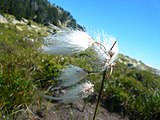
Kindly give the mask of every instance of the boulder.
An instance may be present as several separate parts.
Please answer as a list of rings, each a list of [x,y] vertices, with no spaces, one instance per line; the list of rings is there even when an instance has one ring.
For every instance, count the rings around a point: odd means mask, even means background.
[[[0,14],[0,23],[8,23],[6,18],[4,17]]]
[[[12,19],[11,22],[16,25],[17,24],[27,24],[22,21],[16,20],[17,19]]]

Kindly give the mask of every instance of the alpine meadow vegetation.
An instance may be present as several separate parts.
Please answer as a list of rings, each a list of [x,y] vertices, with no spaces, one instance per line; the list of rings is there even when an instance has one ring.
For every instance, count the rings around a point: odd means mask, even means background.
[[[54,5],[43,6],[44,1],[46,0],[35,0],[38,7],[36,10],[36,5],[32,5],[31,11],[27,11],[27,4],[28,0],[24,1],[26,5],[22,11],[23,14],[17,14],[18,10],[22,8],[22,3],[20,2],[15,3],[18,9],[14,11],[15,7],[10,5],[13,1],[7,2],[10,0],[2,0],[0,3],[0,13],[7,19],[7,23],[0,23],[0,119],[16,119],[24,115],[24,112],[28,111],[32,114],[31,109],[37,102],[39,107],[46,99],[53,104],[60,103],[68,104],[80,99],[85,99],[85,103],[89,103],[93,100],[99,100],[99,106],[106,108],[110,113],[117,113],[132,120],[148,120],[152,119],[157,120],[160,118],[160,76],[156,74],[152,73],[151,69],[140,69],[132,65],[128,59],[125,59],[124,55],[118,53],[118,46],[114,45],[115,41],[107,42],[109,43],[102,42],[100,44],[89,36],[80,25],[78,25],[71,15],[62,8]],[[53,30],[53,26],[45,26],[44,18],[58,27],[63,31]],[[75,39],[77,35],[81,35],[77,38],[79,39],[83,36],[88,39],[84,43],[80,43]],[[65,27],[73,27],[68,32],[66,38],[66,31]],[[44,12],[41,17],[39,12],[44,11],[47,9],[47,13],[46,17]],[[103,89],[101,89],[101,79],[104,79]],[[63,10],[62,14],[57,14],[58,9]],[[55,46],[51,38],[57,42],[58,46]],[[101,90],[101,99],[98,99],[98,94]],[[17,23],[13,23],[16,18],[20,21]],[[105,69],[107,69],[107,74],[103,77]],[[69,23],[66,23],[67,19],[71,19]],[[108,76],[111,70],[113,75]],[[40,18],[34,18],[35,15]],[[41,1],[41,5],[37,2]],[[5,8],[6,2],[8,4]],[[56,16],[53,18],[49,16]],[[117,64],[111,64],[115,62]]]

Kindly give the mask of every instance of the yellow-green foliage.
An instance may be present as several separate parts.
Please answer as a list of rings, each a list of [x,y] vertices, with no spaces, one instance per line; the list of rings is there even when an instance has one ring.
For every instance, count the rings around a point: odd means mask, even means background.
[[[41,40],[43,36],[47,35],[47,32],[46,32],[48,28],[33,22],[30,23],[42,29],[39,29],[33,28],[29,25],[25,24],[16,24],[16,25],[11,22],[7,22],[9,23],[3,24],[0,23],[0,119],[10,115],[15,116],[16,114],[14,113],[19,113],[18,111],[26,107],[25,106],[25,105],[29,105],[35,98],[35,93],[37,93],[38,89],[36,89],[42,86],[39,81],[44,80],[51,76],[56,77],[57,74],[58,76],[58,70],[61,66],[57,64],[58,63],[53,60],[52,63],[50,59],[51,57],[50,56],[41,54],[38,49],[41,44],[42,44],[42,40]],[[12,18],[9,14],[8,17],[8,21]],[[45,60],[45,63],[41,61]]]
[[[131,119],[147,119],[145,120],[152,119],[158,119],[160,114],[160,76],[153,74],[152,73],[148,71],[144,71],[133,68],[127,68],[127,66],[121,63],[117,63],[117,67],[115,69],[111,78],[106,82],[105,87],[106,92],[104,92],[105,99],[105,103],[104,103],[106,107],[107,108],[113,112],[118,112],[122,113],[127,116]]]

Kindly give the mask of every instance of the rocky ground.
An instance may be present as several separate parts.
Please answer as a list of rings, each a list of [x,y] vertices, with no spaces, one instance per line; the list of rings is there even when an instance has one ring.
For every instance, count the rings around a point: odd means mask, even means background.
[[[84,101],[80,101],[74,104],[70,105],[60,105],[56,103],[52,103],[48,101],[44,100],[41,105],[38,105],[38,101],[37,100],[37,105],[31,106],[33,107],[28,107],[26,111],[22,113],[18,119],[20,120],[24,119],[22,120],[92,120],[93,118],[94,111],[96,104],[97,103],[90,104],[92,103],[89,103],[85,104]],[[97,118],[96,120],[128,120],[128,118],[124,118],[120,115],[115,113],[111,113],[109,112],[104,108],[100,106],[100,107]]]

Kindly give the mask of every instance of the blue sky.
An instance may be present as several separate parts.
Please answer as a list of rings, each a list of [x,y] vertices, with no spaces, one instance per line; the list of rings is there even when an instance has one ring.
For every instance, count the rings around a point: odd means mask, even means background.
[[[160,0],[49,0],[50,2],[62,7],[64,9],[70,12],[72,16],[76,19],[77,23],[88,28],[92,28],[95,30],[99,31],[103,31],[108,34],[115,37],[118,40],[120,52],[133,58],[140,60],[146,64],[160,69],[160,53],[159,55],[160,47]]]

